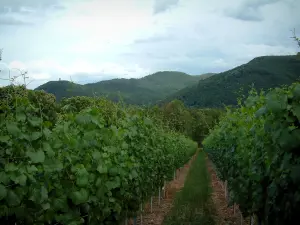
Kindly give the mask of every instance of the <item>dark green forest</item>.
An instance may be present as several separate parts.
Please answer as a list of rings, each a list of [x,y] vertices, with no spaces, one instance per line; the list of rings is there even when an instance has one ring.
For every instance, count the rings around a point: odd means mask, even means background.
[[[198,84],[191,87],[188,87],[168,97],[164,102],[167,102],[173,99],[178,99],[184,102],[185,105],[195,107],[222,107],[225,105],[237,105],[237,98],[247,94],[249,90],[253,87],[258,90],[264,89],[265,90],[283,85],[289,85],[300,79],[300,59],[296,56],[261,56],[254,59],[247,63],[227,71],[217,74],[214,76],[204,80],[199,81]]]
[[[108,80],[82,85],[67,81],[50,81],[36,88],[36,90],[44,90],[55,95],[58,101],[64,97],[79,96],[104,96],[114,101],[118,101],[121,97],[123,101],[130,104],[141,105],[145,105],[152,104],[167,97],[168,96],[188,86],[195,84],[200,80],[207,78],[213,75],[213,73],[205,74],[196,76],[192,76],[185,73],[172,71],[162,71],[144,77],[139,79],[116,79]]]
[[[77,84],[67,81],[51,81],[36,88],[36,90],[45,90],[46,92],[54,94],[58,101],[65,97],[80,96],[103,96],[115,101],[122,99],[125,103],[136,105],[153,105],[158,104],[162,105],[176,99],[181,100],[186,106],[193,107],[209,108],[216,107],[220,108],[226,105],[237,105],[237,98],[247,94],[249,90],[253,87],[258,90],[262,89],[266,90],[283,85],[289,85],[298,80],[300,72],[300,60],[295,56],[261,56],[253,59],[249,62],[224,72],[216,74],[205,74],[197,76],[193,76],[179,72],[160,72],[138,79],[115,79],[82,85]]]

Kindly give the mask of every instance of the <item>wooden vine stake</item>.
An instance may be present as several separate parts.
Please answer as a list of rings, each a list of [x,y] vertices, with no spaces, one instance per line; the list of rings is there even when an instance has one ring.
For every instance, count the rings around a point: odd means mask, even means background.
[[[143,223],[143,214],[142,216],[143,212],[143,207],[141,202],[140,209],[141,207],[140,220],[141,221],[140,224],[142,225]]]
[[[159,188],[159,191],[158,202],[160,206],[161,194],[161,188]]]
[[[150,212],[152,213],[152,210],[153,210],[153,196],[152,197],[153,193],[151,194],[151,198],[150,198]],[[153,190],[153,185],[152,185],[152,190]],[[152,192],[153,192],[153,191]]]
[[[164,181],[163,192],[163,198],[166,198],[166,181]]]
[[[233,213],[235,217],[236,211],[235,213],[236,210],[236,206],[234,202],[233,207]]]
[[[241,212],[240,215],[240,225],[243,225],[243,217]]]
[[[128,224],[127,211],[126,214],[125,225],[129,225]]]
[[[225,180],[225,186],[224,184],[225,188],[224,186],[225,195],[225,199],[227,200],[227,180]]]
[[[252,215],[251,217],[250,224],[253,225],[257,224],[257,219],[256,215]],[[258,224],[260,224],[259,222]]]

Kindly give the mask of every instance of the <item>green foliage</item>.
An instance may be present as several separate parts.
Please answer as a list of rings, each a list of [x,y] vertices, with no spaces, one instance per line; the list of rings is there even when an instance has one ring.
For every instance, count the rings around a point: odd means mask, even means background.
[[[215,125],[219,120],[223,113],[223,110],[217,109],[199,109],[193,108],[191,109],[184,106],[183,101],[175,100],[171,102],[161,106],[162,107],[149,107],[147,110],[148,115],[157,121],[157,123],[161,123],[169,129],[179,132],[189,137],[200,144],[203,139]]]
[[[200,80],[213,75],[214,74],[206,74],[199,76],[191,76],[184,73],[172,71],[163,71],[138,79],[115,79],[82,85],[81,85],[66,81],[52,81],[38,87],[37,90],[45,90],[46,92],[54,94],[58,100],[60,100],[65,97],[82,96],[104,96],[114,101],[120,101],[120,95],[127,104],[145,105],[152,104],[159,100],[163,99],[169,95],[174,93],[183,88],[196,83]]]
[[[166,129],[181,133],[196,141],[200,144],[204,137],[205,137],[218,121],[223,112],[221,109],[192,109],[186,108],[182,102],[178,100],[176,100],[159,107],[158,106],[150,107],[127,106],[127,112],[131,115],[136,115],[137,113],[142,116],[147,116],[151,118],[154,123],[166,128]],[[116,121],[118,117],[122,116],[124,112],[120,110],[122,103],[115,104],[104,98],[94,98],[83,96],[76,96],[78,97],[65,98],[60,103],[61,110],[63,115],[68,112],[75,112],[77,113],[91,106],[92,105],[100,109],[105,117],[105,121],[112,121]],[[109,122],[108,126],[113,123]]]
[[[29,101],[28,107],[36,109],[31,111],[34,116],[42,117],[46,121],[50,121],[53,125],[56,121],[58,108],[56,104],[56,100],[54,94],[49,94],[43,91],[34,91],[26,89],[25,86],[17,86],[9,85],[11,86],[1,87],[0,90],[0,113],[5,117],[15,113],[18,118],[21,116],[18,112],[18,103],[20,99],[25,98]]]
[[[68,98],[63,98],[60,103],[61,109],[62,112],[65,113],[73,112],[77,112],[77,113],[84,109],[91,106],[94,102],[93,98],[91,98],[83,96],[78,96],[74,97]]]
[[[265,90],[283,85],[289,85],[298,80],[300,72],[300,60],[295,56],[265,56],[255,58],[248,63],[227,71],[215,75],[206,79],[199,81],[197,85],[187,87],[172,95],[165,99],[164,102],[168,102],[174,99],[178,99],[184,102],[185,106],[198,107],[210,107],[208,108],[222,107],[225,105],[237,105],[236,99],[241,94],[237,92],[242,88],[242,94],[246,95],[253,85],[254,88],[258,90],[262,89]]]
[[[132,215],[138,210],[139,204],[148,199],[166,179],[171,179],[175,169],[184,164],[195,152],[197,148],[197,144],[181,134],[166,129],[150,118],[145,110],[124,107],[120,104],[115,104],[104,99],[73,98],[63,100],[62,105],[51,108],[53,114],[57,108],[61,108],[60,117],[56,122],[52,121],[46,115],[39,113],[47,98],[37,98],[37,103],[26,94],[20,96],[11,91],[11,100],[7,106],[7,101],[2,99],[1,105],[14,110],[1,113],[0,125],[0,222],[31,224],[113,224],[121,223],[128,216]],[[40,97],[41,92],[31,92]],[[20,87],[10,87],[14,90]]]
[[[203,142],[205,148],[217,168],[220,178],[224,180],[228,180],[229,189],[231,194],[231,200],[239,205],[244,215],[256,214],[261,221],[266,225],[293,224],[293,221],[297,221],[297,213],[300,209],[300,181],[299,177],[300,159],[298,151],[300,147],[300,109],[299,105],[300,97],[300,83],[295,83],[288,87],[276,88],[271,90],[266,93],[262,92],[259,94],[252,90],[243,105],[239,100],[239,108],[235,109],[227,109],[227,114],[218,125]]]

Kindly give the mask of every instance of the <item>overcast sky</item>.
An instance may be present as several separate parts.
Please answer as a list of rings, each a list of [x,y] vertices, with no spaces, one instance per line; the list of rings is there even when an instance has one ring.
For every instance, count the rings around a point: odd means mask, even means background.
[[[296,29],[300,34],[300,0],[138,0],[0,0],[0,46],[3,50],[0,75],[2,79],[8,78],[7,67],[11,68],[28,69],[29,81],[33,80],[29,87],[33,88],[50,80],[65,79],[80,83],[85,83],[114,78],[118,77],[133,78],[141,77],[160,70],[175,70],[193,74],[199,74],[209,72],[220,72],[247,62],[256,56],[270,55],[294,54],[298,50],[295,42],[290,38],[292,34],[291,29]],[[1,80],[2,85],[6,82]]]

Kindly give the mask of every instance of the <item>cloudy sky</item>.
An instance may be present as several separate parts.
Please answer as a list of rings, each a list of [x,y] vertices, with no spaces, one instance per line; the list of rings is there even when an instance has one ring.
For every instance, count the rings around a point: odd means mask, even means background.
[[[30,83],[29,87],[33,88],[50,80],[65,79],[80,83],[86,83],[119,77],[130,78],[141,77],[160,70],[176,70],[192,74],[199,74],[209,72],[220,72],[247,62],[256,56],[269,55],[296,54],[297,46],[291,38],[292,34],[291,30],[295,28],[296,33],[300,34],[300,0],[138,0],[0,0],[0,48],[3,48],[0,78],[0,84],[5,84],[8,77],[8,67],[11,71],[11,76],[17,75],[17,69],[27,69]]]

